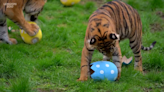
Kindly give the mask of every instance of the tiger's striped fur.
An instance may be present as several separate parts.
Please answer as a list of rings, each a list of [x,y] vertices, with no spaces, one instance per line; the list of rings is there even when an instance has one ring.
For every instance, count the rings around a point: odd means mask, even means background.
[[[90,16],[88,26],[86,32],[84,43],[84,46],[82,51],[81,64],[81,71],[80,78],[77,80],[82,81],[87,80],[89,75],[90,75],[89,67],[92,57],[92,55],[95,49],[96,49],[101,53],[104,55],[102,60],[108,60],[113,59],[113,63],[117,66],[118,70],[118,75],[117,80],[119,79],[121,75],[122,57],[121,50],[118,42],[126,38],[130,40],[130,46],[134,54],[135,60],[134,68],[142,72],[142,64],[141,49],[145,50],[149,50],[153,48],[156,42],[153,42],[151,46],[149,47],[145,47],[141,45],[142,31],[142,25],[140,17],[136,10],[131,7],[130,5],[126,4],[121,1],[112,1],[107,3],[98,9]]]
[[[37,25],[33,24],[29,24],[27,21],[36,21],[37,18],[39,13],[42,11],[43,7],[47,0],[0,0],[0,40],[1,40],[9,44],[16,44],[17,42],[17,40],[13,38],[9,38],[7,29],[6,18],[8,18],[14,22],[16,24],[20,26],[20,28],[25,30],[30,36],[34,36],[38,32],[39,28]],[[23,9],[25,13],[25,18],[24,17],[24,16]],[[26,18],[26,20],[25,19]]]

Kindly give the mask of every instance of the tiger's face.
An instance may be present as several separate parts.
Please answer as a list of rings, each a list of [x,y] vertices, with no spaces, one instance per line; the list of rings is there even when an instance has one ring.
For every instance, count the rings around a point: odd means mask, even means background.
[[[119,40],[119,35],[117,34],[116,33],[113,23],[107,18],[103,17],[99,17],[97,18],[96,18],[91,21],[90,21],[89,25],[89,29],[90,35],[91,35],[89,40],[88,41],[91,47],[98,50],[101,53],[105,55],[107,55],[107,53],[112,52],[113,52],[115,45],[116,41]]]

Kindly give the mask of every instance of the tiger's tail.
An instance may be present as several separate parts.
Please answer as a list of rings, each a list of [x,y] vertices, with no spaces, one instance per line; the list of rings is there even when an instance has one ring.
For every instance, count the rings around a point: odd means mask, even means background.
[[[141,49],[145,51],[151,50],[154,46],[155,46],[156,42],[155,40],[150,46],[151,47],[144,47],[142,44]]]

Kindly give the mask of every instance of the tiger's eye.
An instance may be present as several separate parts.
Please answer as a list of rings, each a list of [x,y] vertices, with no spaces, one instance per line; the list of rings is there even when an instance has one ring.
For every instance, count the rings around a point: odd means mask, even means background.
[[[114,40],[118,39],[116,35],[116,34],[111,33],[110,36],[109,34],[110,39]]]
[[[95,37],[94,39],[93,37],[90,41],[90,44],[94,44],[96,41]]]
[[[94,31],[94,28],[91,28],[91,32]]]
[[[103,26],[108,28],[109,26],[109,24],[104,24]]]

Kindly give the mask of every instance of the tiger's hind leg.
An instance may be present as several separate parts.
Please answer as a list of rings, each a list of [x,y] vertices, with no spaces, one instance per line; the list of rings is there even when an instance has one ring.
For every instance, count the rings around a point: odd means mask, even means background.
[[[7,43],[10,44],[17,44],[17,40],[13,38],[9,38],[8,33],[7,27],[6,18],[2,12],[1,10],[0,13],[0,40],[2,40],[2,41]]]
[[[130,39],[130,46],[134,54],[135,59],[134,68],[134,69],[138,70],[142,72],[143,71],[142,66],[142,62],[141,49],[141,39],[134,39],[136,40]]]

